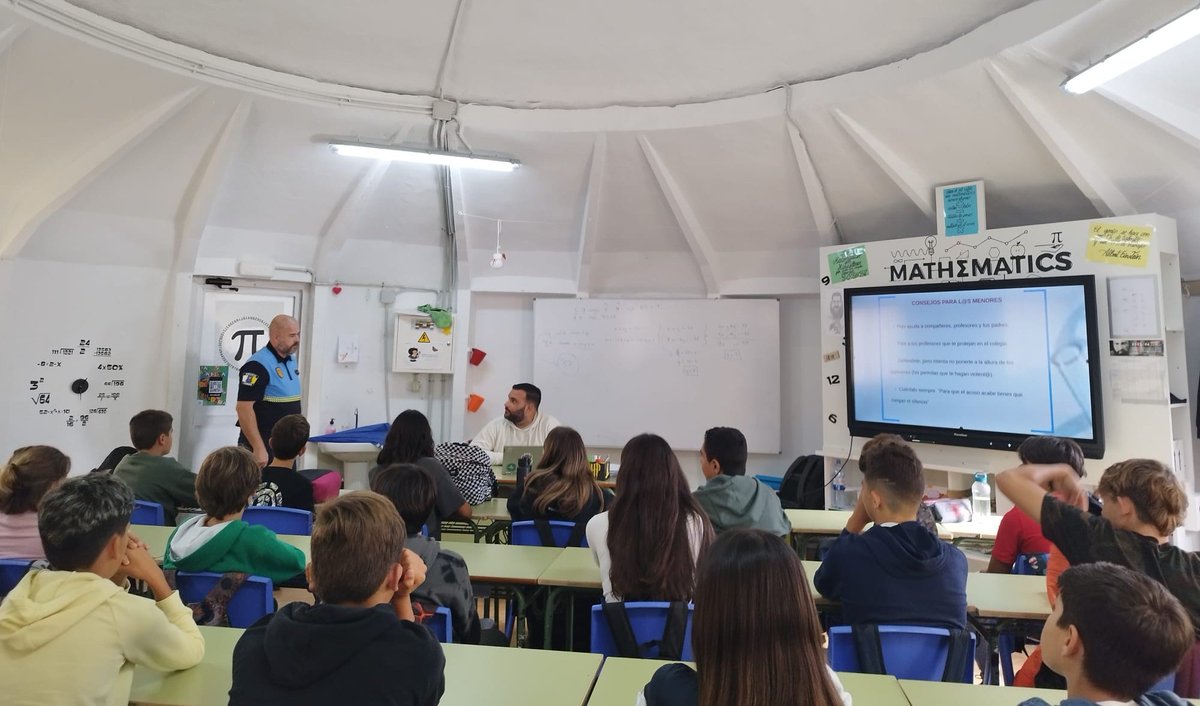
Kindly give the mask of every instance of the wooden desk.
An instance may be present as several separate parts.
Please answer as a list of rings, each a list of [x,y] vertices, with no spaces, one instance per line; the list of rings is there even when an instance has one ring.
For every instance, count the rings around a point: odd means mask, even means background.
[[[968,522],[939,524],[939,537],[943,532],[950,535],[950,539],[955,542],[965,539],[976,539],[994,542],[996,537],[1002,516],[993,516]]]
[[[1017,687],[1008,687],[907,680],[900,680],[899,685],[910,702],[915,705],[926,706],[959,706],[967,704],[974,706],[1012,706],[1030,698],[1039,697],[1051,704],[1057,704],[1068,696],[1066,691]]]
[[[161,562],[166,550],[168,539],[176,527],[139,525],[131,525],[131,532],[149,545],[151,555]],[[307,559],[311,557],[311,537],[298,535],[277,535],[280,540],[301,550]]]
[[[445,543],[445,548],[461,555],[466,562],[472,581],[510,585],[537,585],[539,578],[563,550],[556,548],[464,543]]]
[[[493,706],[532,706],[538,704],[584,705],[603,660],[602,655],[544,650],[524,650],[500,647],[448,644],[443,646],[447,662],[445,673],[446,691],[440,702],[443,706],[477,706],[484,703]],[[633,706],[631,701],[623,706]]]
[[[1004,574],[993,574],[973,572],[968,574],[967,587],[968,610],[984,618],[999,619],[1044,620],[1052,613],[1046,590],[1045,577]]]
[[[204,658],[197,666],[177,672],[165,673],[138,666],[134,670],[130,703],[181,706],[216,704],[228,703],[228,692],[231,685],[232,653],[237,641],[244,631],[240,629],[228,628],[200,627],[206,643]]]
[[[633,706],[638,693],[650,679],[656,670],[664,665],[663,661],[610,657],[605,659],[587,706]],[[896,679],[890,676],[839,673],[838,676],[856,704],[868,706],[909,706],[909,702]]]
[[[446,657],[446,691],[440,703],[449,706],[470,706],[486,703],[496,706],[525,706],[529,704],[584,704],[602,661],[601,655],[448,644],[442,646]],[[171,673],[162,673],[141,667],[135,668],[131,696],[132,703],[177,706],[202,706],[227,702],[231,684],[232,652],[243,631],[239,629],[200,627],[206,641],[206,653],[202,663],[190,669]]]
[[[559,554],[537,580],[540,585],[574,588],[600,589],[602,585],[599,570],[589,548],[568,547],[561,550]]]

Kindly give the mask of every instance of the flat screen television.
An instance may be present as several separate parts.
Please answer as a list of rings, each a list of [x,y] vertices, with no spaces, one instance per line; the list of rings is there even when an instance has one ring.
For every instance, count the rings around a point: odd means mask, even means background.
[[[850,434],[864,438],[888,431],[911,441],[1012,451],[1030,435],[1054,435],[1075,439],[1090,459],[1104,456],[1104,437],[1094,276],[1061,277],[979,281],[844,289],[844,308],[847,357],[847,397]]]

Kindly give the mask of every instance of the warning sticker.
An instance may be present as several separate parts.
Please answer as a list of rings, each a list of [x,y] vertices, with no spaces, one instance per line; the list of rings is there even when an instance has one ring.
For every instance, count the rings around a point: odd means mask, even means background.
[[[425,344],[431,343],[430,339],[425,331],[423,332],[417,342],[420,343],[427,343]]]

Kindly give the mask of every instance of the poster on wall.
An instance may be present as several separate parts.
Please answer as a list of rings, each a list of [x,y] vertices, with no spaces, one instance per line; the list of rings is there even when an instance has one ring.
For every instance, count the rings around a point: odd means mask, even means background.
[[[201,366],[197,386],[197,398],[202,404],[212,406],[222,406],[226,403],[229,366],[225,365],[213,365],[209,366]]]
[[[450,373],[452,369],[452,334],[445,329],[439,328],[430,317],[398,314],[395,319],[395,328],[392,372],[431,373]]]

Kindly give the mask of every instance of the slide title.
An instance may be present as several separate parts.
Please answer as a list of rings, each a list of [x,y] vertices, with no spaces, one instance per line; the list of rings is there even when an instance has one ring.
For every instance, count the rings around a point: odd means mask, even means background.
[[[890,281],[926,280],[1030,274],[1070,270],[1072,266],[1071,252],[1064,251],[984,259],[962,260],[943,260],[936,262],[916,262],[890,266]]]

